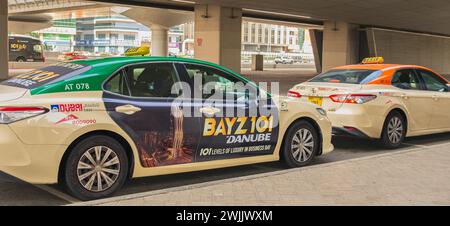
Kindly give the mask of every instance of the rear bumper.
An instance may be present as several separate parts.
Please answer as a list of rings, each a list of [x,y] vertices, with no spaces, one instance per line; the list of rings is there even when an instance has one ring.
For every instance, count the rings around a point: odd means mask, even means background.
[[[371,138],[357,128],[349,127],[333,127],[332,132],[333,136],[344,136],[361,138],[366,139]]]
[[[41,184],[53,184],[58,182],[58,173],[59,167],[63,154],[67,147],[62,145],[28,145],[23,143],[10,128],[8,125],[0,125],[0,170],[8,174],[30,183]]]
[[[328,116],[332,123],[333,131],[333,135],[337,135],[354,136],[364,138],[380,139],[385,119],[383,108],[378,106],[375,108],[371,106],[349,104],[345,104],[336,111],[332,112],[328,112]]]

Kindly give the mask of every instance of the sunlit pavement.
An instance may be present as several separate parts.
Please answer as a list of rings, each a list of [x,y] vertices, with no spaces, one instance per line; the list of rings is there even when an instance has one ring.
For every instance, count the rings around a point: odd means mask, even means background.
[[[323,182],[320,172],[316,182],[313,178],[305,178],[304,170],[318,171],[318,167],[325,166],[319,171],[329,171],[335,168],[327,165],[339,162],[346,164],[355,164],[351,162],[345,162],[351,159],[355,160],[363,158],[369,158],[386,154],[395,153],[395,161],[403,161],[403,155],[408,162],[412,161],[413,172],[420,171],[420,168],[429,169],[428,165],[448,165],[449,159],[445,154],[450,152],[450,134],[440,134],[407,139],[403,147],[397,150],[386,150],[378,146],[376,141],[363,140],[344,138],[336,138],[332,141],[336,147],[335,151],[328,155],[317,158],[313,166],[300,169],[302,173],[292,173],[303,183],[312,183]],[[143,192],[152,192],[154,196],[161,193],[174,192],[185,190],[202,189],[208,191],[210,195],[215,197],[225,193],[215,193],[204,187],[225,185],[237,183],[244,185],[251,185],[256,178],[263,176],[267,173],[282,174],[292,174],[281,164],[275,162],[230,168],[163,176],[136,179],[129,181],[121,191],[116,195],[116,199],[109,204],[159,204],[157,203],[119,203],[121,199],[133,196],[141,196]],[[4,174],[0,173],[0,205],[52,205],[81,204],[81,202],[65,194],[62,189],[57,186],[51,186],[43,185],[37,186],[25,183]],[[316,73],[309,71],[281,71],[255,72],[243,71],[243,74],[256,81],[280,81],[282,93],[286,91],[293,85],[311,78]],[[426,156],[429,150],[436,158],[411,157],[406,151],[411,151],[415,152],[418,150]],[[195,195],[192,200],[186,200],[180,199],[180,203],[171,204],[205,204],[208,200],[195,199]],[[449,180],[449,171],[439,171],[447,174],[446,183],[442,182],[442,188],[436,184],[429,184],[439,190],[443,188],[450,192],[450,187],[446,184]],[[417,180],[407,181],[415,186],[426,186],[430,181]],[[329,199],[324,199],[320,202],[316,200],[316,204],[348,204],[343,202],[333,202]],[[365,164],[369,164],[374,159],[362,159],[357,166],[363,169]],[[259,200],[261,204],[282,204],[259,199],[253,199],[254,203]],[[384,199],[375,198],[370,204],[380,204]],[[284,204],[313,204],[303,200],[305,202],[289,203]],[[380,190],[376,197],[387,197]],[[430,201],[437,197],[429,197],[430,204],[442,204]],[[404,184],[397,184],[395,188],[401,190]],[[433,178],[435,173],[430,171],[427,177]],[[384,165],[378,165],[371,170],[375,171]],[[349,168],[355,171],[359,170],[356,165]],[[401,173],[407,173],[407,170],[402,170],[396,176],[401,176]],[[359,179],[355,177],[356,182],[367,183]],[[230,204],[224,201],[214,204]],[[354,188],[360,188],[364,185],[358,184]],[[437,149],[433,145],[444,145]],[[442,180],[439,175],[434,180]],[[361,205],[357,200],[350,199]],[[367,175],[373,178],[373,173]],[[403,204],[413,204],[407,201]],[[449,198],[450,194],[444,192]],[[381,173],[379,177],[385,177]],[[441,163],[446,160],[446,164]],[[390,204],[386,200],[385,204]]]

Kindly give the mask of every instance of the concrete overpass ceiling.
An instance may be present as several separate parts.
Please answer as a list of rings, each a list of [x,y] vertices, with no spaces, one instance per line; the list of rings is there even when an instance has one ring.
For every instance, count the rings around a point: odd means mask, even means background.
[[[446,0],[366,0],[276,0],[167,0],[126,0],[118,2],[133,2],[137,4],[150,3],[177,5],[187,7],[192,3],[219,4],[224,6],[244,8],[275,12],[302,16],[306,19],[310,18],[313,20],[337,20],[364,25],[430,33],[437,34],[450,35],[450,1]]]

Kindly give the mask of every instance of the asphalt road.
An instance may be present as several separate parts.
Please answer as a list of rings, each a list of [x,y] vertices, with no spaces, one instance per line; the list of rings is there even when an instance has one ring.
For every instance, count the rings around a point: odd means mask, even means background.
[[[163,189],[212,181],[218,181],[230,178],[283,170],[287,169],[283,164],[276,162],[221,169],[171,175],[134,179],[128,182],[125,186],[116,196]],[[335,151],[327,155],[318,157],[313,164],[321,164],[376,155],[443,143],[449,143],[450,139],[450,133],[411,138],[408,138],[405,143],[400,149],[394,150],[387,150],[380,147],[376,141],[354,139],[350,138],[334,138]],[[5,174],[0,173],[0,205],[61,205],[79,202],[79,201],[63,193],[61,188],[57,186],[37,186],[22,182]],[[281,90],[286,91],[293,85],[301,82],[309,78],[315,74],[310,71],[303,72],[299,71],[285,72],[272,72],[268,73],[252,72],[243,72],[250,78],[257,81],[276,81],[281,82]]]

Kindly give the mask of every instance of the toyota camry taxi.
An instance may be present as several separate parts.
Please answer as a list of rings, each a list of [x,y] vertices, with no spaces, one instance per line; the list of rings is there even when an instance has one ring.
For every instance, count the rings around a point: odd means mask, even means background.
[[[191,59],[143,57],[118,57],[102,59],[74,61],[69,63],[61,63],[26,73],[2,82],[0,88],[0,170],[28,182],[43,184],[62,183],[72,195],[84,200],[100,198],[110,195],[121,187],[128,178],[168,174],[282,160],[290,167],[306,166],[315,156],[325,154],[333,150],[331,142],[331,124],[324,110],[313,104],[267,94],[265,100],[259,98],[265,91],[234,72],[215,64]],[[239,92],[225,88],[235,83],[250,85],[260,94],[257,99],[249,98],[252,92]],[[190,100],[188,96],[212,81],[215,85],[211,92],[202,92]],[[226,92],[231,98],[213,101],[219,91]],[[229,116],[229,109],[246,113],[239,116]],[[246,114],[251,111],[257,112],[251,116]]]
[[[347,135],[368,138],[381,139],[382,144],[388,148],[398,148],[406,136],[416,136],[450,131],[450,97],[448,81],[440,75],[425,67],[409,65],[383,64],[384,59],[380,57],[365,59],[362,64],[338,67],[317,76],[307,82],[297,85],[289,91],[289,96],[302,99],[317,104],[326,110],[333,125],[333,135]]]

